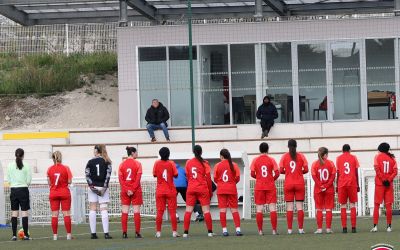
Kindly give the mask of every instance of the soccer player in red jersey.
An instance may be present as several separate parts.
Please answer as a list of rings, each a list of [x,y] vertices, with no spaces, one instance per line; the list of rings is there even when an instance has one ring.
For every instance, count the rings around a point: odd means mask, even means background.
[[[251,166],[251,176],[256,179],[254,193],[257,215],[256,213],[256,218],[259,234],[259,235],[263,235],[263,210],[265,205],[269,206],[271,224],[272,226],[272,234],[275,235],[277,234],[277,214],[276,210],[277,196],[277,192],[275,182],[279,177],[279,170],[278,166],[276,162],[272,157],[268,156],[269,146],[267,143],[264,142],[259,145],[259,150],[261,154],[252,161]]]
[[[334,182],[336,175],[336,169],[334,163],[328,159],[328,149],[324,147],[320,147],[318,151],[318,157],[319,159],[312,164],[312,170],[311,168],[312,177],[315,183],[314,190],[314,197],[316,210],[317,228],[314,234],[322,234],[323,210],[325,210],[326,214],[326,234],[334,233],[331,229],[332,219],[332,210],[334,207]]]
[[[227,208],[230,208],[236,229],[236,236],[242,236],[240,225],[240,217],[238,211],[238,194],[236,185],[240,180],[240,170],[237,164],[232,161],[230,152],[226,149],[222,149],[220,152],[220,162],[215,165],[214,170],[214,181],[217,186],[217,190],[218,204],[220,211],[220,221],[222,228],[223,232],[223,236],[229,236],[227,229],[226,214]]]
[[[53,239],[57,241],[58,235],[58,218],[60,206],[64,217],[64,223],[67,234],[67,240],[72,240],[71,231],[71,219],[70,215],[71,203],[71,194],[68,185],[72,183],[72,175],[70,169],[66,166],[62,165],[62,155],[60,151],[55,151],[52,155],[54,165],[48,168],[47,175],[48,183],[50,187],[50,193],[49,197],[52,214],[52,219],[51,224],[53,232]]]
[[[308,173],[308,163],[304,155],[297,152],[297,144],[296,140],[290,139],[288,143],[289,152],[283,155],[280,161],[280,173],[285,174],[284,189],[284,198],[286,203],[287,217],[286,215],[287,220],[288,234],[292,234],[293,215],[294,205],[294,200],[296,203],[297,216],[298,224],[298,230],[299,234],[304,234],[305,232],[303,228],[304,220],[304,216],[303,205],[305,198],[305,183],[303,175]]]
[[[157,160],[154,165],[153,172],[153,176],[157,178],[156,197],[156,206],[157,210],[156,221],[156,233],[155,237],[157,238],[161,237],[162,218],[167,204],[168,208],[173,232],[172,235],[174,237],[180,237],[177,231],[177,220],[176,216],[177,200],[177,194],[173,179],[173,178],[178,176],[178,174],[175,163],[169,160],[170,150],[166,147],[162,147],[159,151],[159,153],[161,160]]]
[[[351,150],[350,145],[346,144],[342,146],[342,154],[336,158],[337,176],[337,184],[338,200],[341,206],[341,212],[342,232],[347,234],[347,202],[350,202],[352,233],[356,233],[356,208],[355,204],[358,200],[357,194],[360,190],[358,179],[358,172],[359,164],[358,160],[356,156],[351,154],[350,151]]]
[[[136,160],[138,154],[136,148],[127,146],[126,149],[128,158],[123,161],[120,166],[118,172],[119,182],[121,187],[120,198],[121,196],[122,212],[121,221],[123,234],[123,238],[127,238],[128,218],[129,209],[131,204],[133,205],[134,216],[135,230],[135,238],[142,238],[140,233],[141,223],[140,212],[140,208],[143,203],[142,190],[140,183],[142,174],[142,166],[140,162]]]
[[[186,196],[186,210],[184,218],[184,232],[183,237],[188,237],[191,217],[194,207],[196,204],[197,200],[199,200],[204,214],[204,218],[207,228],[208,232],[208,236],[213,237],[212,219],[210,211],[210,200],[212,196],[213,192],[212,191],[211,170],[210,166],[208,162],[202,158],[202,147],[199,145],[194,145],[193,152],[195,157],[187,161],[185,166],[188,185]]]
[[[373,220],[374,226],[371,230],[371,232],[378,232],[377,226],[379,218],[379,214],[380,204],[384,202],[386,210],[387,228],[387,232],[391,232],[392,212],[392,205],[394,201],[394,196],[393,179],[397,176],[398,170],[396,161],[394,155],[390,151],[390,145],[387,143],[381,143],[378,147],[379,152],[375,157],[374,162],[374,166],[376,174],[375,181],[374,209],[373,216]]]

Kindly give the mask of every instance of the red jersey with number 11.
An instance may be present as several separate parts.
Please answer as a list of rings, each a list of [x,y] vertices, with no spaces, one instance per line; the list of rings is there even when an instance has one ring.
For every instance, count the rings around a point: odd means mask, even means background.
[[[67,195],[70,193],[69,186],[68,188],[69,183],[67,182],[72,179],[72,175],[70,170],[69,167],[65,166],[61,164],[57,164],[50,167],[47,172],[47,176],[49,180],[50,186],[50,191],[51,195]]]
[[[153,176],[157,178],[157,184],[156,193],[159,194],[171,194],[176,193],[176,189],[175,187],[173,178],[178,176],[178,172],[176,168],[175,162],[168,160],[169,161],[157,160],[154,165],[153,170]]]
[[[375,157],[374,162],[374,166],[376,173],[375,181],[375,185],[380,186],[382,186],[384,180],[389,180],[387,181],[392,182],[396,176],[398,171],[397,166],[396,160],[385,153],[378,153]]]
[[[217,185],[217,194],[237,194],[237,189],[236,185],[240,180],[240,170],[237,164],[233,162],[234,170],[235,168],[235,173],[231,172],[230,166],[228,160],[222,160],[222,161],[216,164],[214,168],[214,181]]]

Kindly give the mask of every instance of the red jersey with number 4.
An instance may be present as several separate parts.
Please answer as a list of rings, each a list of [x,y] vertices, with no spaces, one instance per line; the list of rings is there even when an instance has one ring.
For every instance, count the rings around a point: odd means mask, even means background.
[[[396,176],[398,171],[397,166],[396,160],[385,153],[378,153],[375,157],[374,162],[374,166],[376,174],[375,181],[375,185],[379,186],[383,186],[383,181],[387,180],[391,182],[393,181]]]
[[[326,192],[334,192],[333,184],[335,179],[336,171],[336,170],[335,166],[333,162],[329,160],[325,160],[324,164],[321,164],[319,160],[316,160],[312,165],[312,169],[311,171],[313,179],[315,183],[314,192],[318,193],[322,192],[322,189],[326,189]]]
[[[300,153],[296,153],[296,160],[293,160],[290,154],[291,153],[285,153],[282,157],[279,164],[280,168],[280,172],[281,174],[285,174],[285,179],[284,184],[285,186],[290,185],[303,185],[305,184],[303,175],[307,173],[308,173],[308,163],[304,155]]]
[[[338,181],[338,188],[347,187],[358,187],[357,174],[357,172],[359,167],[359,163],[357,157],[348,152],[346,152],[336,158],[336,165],[339,178]]]
[[[55,194],[60,195],[67,195],[70,193],[69,186],[68,188],[69,183],[68,183],[72,178],[72,174],[69,168],[70,167],[65,166],[61,164],[57,164],[50,167],[47,172],[47,176],[49,180],[50,186],[50,194],[53,195]]]
[[[142,166],[140,162],[132,158],[128,158],[122,162],[119,168],[118,174],[119,180],[121,187],[121,191],[126,192],[129,190],[133,192],[137,191],[137,190],[141,189],[140,181],[141,180],[137,178],[140,178],[142,174]]]
[[[251,173],[252,177],[256,179],[256,182],[254,190],[271,190],[276,189],[275,181],[279,176],[279,171],[278,166],[275,160],[271,157],[267,155],[263,154],[254,159],[251,164]]]
[[[217,185],[217,194],[237,194],[237,189],[236,185],[240,180],[240,170],[237,164],[233,162],[235,173],[231,172],[230,166],[228,160],[223,160],[215,165],[214,170],[214,181]]]
[[[173,178],[178,176],[178,172],[176,168],[175,162],[168,160],[169,161],[157,160],[154,165],[153,170],[153,176],[157,178],[157,186],[156,193],[159,194],[169,194],[176,193],[176,189],[175,187]]]
[[[187,161],[185,166],[187,179],[188,181],[188,185],[187,192],[199,192],[203,191],[208,193],[210,192],[209,187],[210,189],[211,179],[211,168],[208,162],[204,160],[203,165],[198,159],[194,158],[192,159]]]

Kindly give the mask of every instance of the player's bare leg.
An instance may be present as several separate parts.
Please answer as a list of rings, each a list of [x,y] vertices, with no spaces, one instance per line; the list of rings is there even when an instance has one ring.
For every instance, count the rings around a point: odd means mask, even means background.
[[[273,203],[269,204],[270,217],[272,229],[272,235],[278,235],[277,228],[277,216],[276,207],[276,203]]]
[[[354,203],[350,203],[351,222],[352,228],[352,233],[356,233],[357,232],[356,227],[356,222],[357,218],[355,217],[357,217],[356,204]]]
[[[71,235],[72,230],[71,213],[69,210],[67,211],[62,211],[64,219],[64,224],[67,234],[67,240],[72,240],[72,233]]]
[[[293,217],[294,202],[286,202],[286,207],[287,215],[286,213],[287,223],[288,233],[289,235],[292,234]]]
[[[236,236],[243,236],[242,231],[241,233],[240,222],[240,216],[238,212],[238,209],[236,208],[232,208],[230,209],[232,214],[232,215],[236,229]]]
[[[225,208],[220,208],[220,221],[222,229],[223,235],[224,236],[226,237],[229,236],[228,230],[227,230],[226,213],[227,209]]]
[[[55,242],[58,238],[58,221],[59,211],[52,211],[51,214],[52,214],[52,218],[51,223],[53,234],[53,240],[55,240]]]
[[[299,234],[305,234],[305,232],[303,228],[304,222],[304,214],[303,205],[303,201],[296,201],[296,206],[298,222],[298,230]]]
[[[331,228],[332,222],[332,211],[333,210],[329,209],[324,210],[326,211],[326,233],[328,234],[332,234],[333,232]]]
[[[318,234],[322,234],[322,230],[323,214],[322,209],[316,209],[316,216],[317,226],[317,230],[313,233]]]
[[[125,239],[129,237],[127,235],[128,221],[128,215],[130,206],[128,205],[122,205],[122,208],[121,223],[123,235],[121,236]]]
[[[264,205],[256,205],[256,219],[259,235],[264,235],[263,232],[263,213]]]
[[[141,205],[133,205],[134,216],[135,230],[135,238],[140,239],[142,238],[141,231],[141,222],[140,211]]]

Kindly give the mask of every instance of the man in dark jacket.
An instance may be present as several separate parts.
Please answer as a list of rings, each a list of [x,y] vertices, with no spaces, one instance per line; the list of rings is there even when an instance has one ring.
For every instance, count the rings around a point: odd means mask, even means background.
[[[154,131],[158,129],[162,129],[165,137],[167,141],[170,141],[167,125],[167,121],[170,119],[168,110],[164,107],[162,103],[160,103],[157,99],[153,99],[151,107],[148,109],[146,114],[145,119],[148,123],[146,127],[147,129],[152,142],[155,142],[156,140],[154,133]]]
[[[257,114],[256,113],[257,119],[261,120],[260,125],[261,123],[262,132],[261,139],[265,138],[263,137],[268,137],[268,134],[271,128],[274,124],[274,120],[278,117],[278,113],[276,108],[275,105],[271,103],[270,97],[266,96],[265,96],[263,100],[263,104],[258,107]]]

